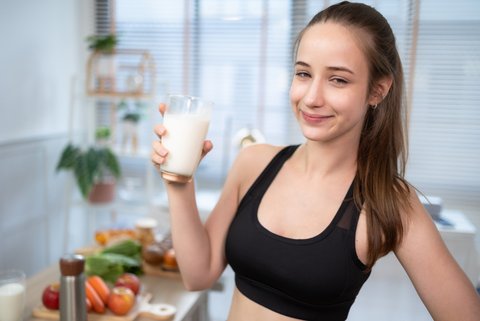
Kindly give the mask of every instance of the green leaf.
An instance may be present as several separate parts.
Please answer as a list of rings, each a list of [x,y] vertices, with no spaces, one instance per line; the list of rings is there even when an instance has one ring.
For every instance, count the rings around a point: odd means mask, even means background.
[[[122,120],[126,121],[130,121],[136,123],[140,120],[140,114],[138,113],[127,113],[123,116]]]
[[[108,258],[103,257],[99,255],[93,255],[87,257],[85,263],[85,269],[87,274],[92,275],[101,275],[107,273],[111,267],[112,263]]]
[[[91,170],[89,170],[89,166],[87,157],[80,155],[76,158],[74,165],[74,172],[77,182],[79,188],[83,197],[87,198],[92,188],[93,184],[93,178]]]
[[[104,273],[101,277],[108,282],[113,283],[117,280],[119,276],[125,272],[126,272],[122,265],[118,264],[114,264],[107,273]]]
[[[72,169],[74,166],[75,161],[76,157],[80,154],[80,152],[79,148],[75,147],[71,144],[68,144],[62,152],[61,156],[58,163],[56,167],[56,171],[58,171],[62,169]]]
[[[121,175],[120,165],[119,164],[117,159],[115,155],[109,148],[105,149],[105,164],[108,169],[112,174],[112,175],[118,179]]]
[[[125,255],[114,253],[102,253],[101,256],[108,259],[111,262],[116,264],[120,264],[124,267],[137,267],[141,264],[140,263],[139,261],[133,258],[129,257]]]
[[[57,166],[57,171],[61,169],[68,170],[72,170],[76,179],[77,184],[83,197],[87,198],[93,186],[97,181],[101,181],[108,175],[112,175],[118,179],[121,175],[121,170],[120,165],[116,156],[108,147],[95,148],[91,146],[88,150],[83,151],[79,148],[69,144],[63,151]]]
[[[109,34],[107,35],[92,35],[86,38],[86,40],[89,44],[89,48],[95,50],[106,52],[111,52],[115,48],[118,43],[117,35],[113,34]]]
[[[98,275],[103,279],[108,282],[114,283],[120,275],[126,271],[121,263],[119,263],[115,260],[103,255],[95,255],[86,257],[85,270],[86,275]]]
[[[110,138],[111,134],[110,128],[108,127],[103,126],[98,128],[97,129],[95,133],[95,137],[97,140],[102,139],[106,139]]]
[[[95,182],[95,178],[100,175],[102,159],[102,157],[97,150],[92,147],[90,147],[86,153],[85,155],[87,162],[87,169],[91,178],[93,184]]]
[[[141,246],[138,242],[128,239],[127,240],[121,241],[117,243],[105,248],[102,252],[103,253],[111,253],[124,255],[130,257],[136,258],[139,253],[140,255],[141,251]]]

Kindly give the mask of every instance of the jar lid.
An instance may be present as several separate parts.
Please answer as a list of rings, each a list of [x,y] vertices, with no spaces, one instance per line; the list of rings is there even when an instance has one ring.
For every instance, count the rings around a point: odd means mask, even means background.
[[[145,229],[153,229],[157,227],[157,223],[158,224],[156,219],[149,217],[144,217],[139,219],[138,219],[135,224],[136,228]]]
[[[74,254],[69,254],[62,256],[59,263],[60,265],[60,271],[63,276],[77,276],[83,273],[84,269],[85,260],[83,256],[82,255]]]

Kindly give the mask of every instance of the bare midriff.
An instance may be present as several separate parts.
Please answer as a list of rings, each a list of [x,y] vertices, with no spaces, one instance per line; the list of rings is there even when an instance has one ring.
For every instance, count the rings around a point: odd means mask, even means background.
[[[291,318],[280,314],[264,307],[251,300],[245,296],[236,288],[234,290],[228,321],[263,321],[267,320],[272,321],[297,321],[301,319]]]

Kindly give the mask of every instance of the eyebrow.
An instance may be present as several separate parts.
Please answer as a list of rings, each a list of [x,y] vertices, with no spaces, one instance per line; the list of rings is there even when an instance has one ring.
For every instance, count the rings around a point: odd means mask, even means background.
[[[342,71],[347,72],[353,75],[354,75],[354,72],[348,68],[343,66],[328,66],[327,68],[328,70],[337,71]],[[308,63],[301,61],[296,61],[295,64],[295,66],[299,65],[300,66],[307,67],[311,67]]]

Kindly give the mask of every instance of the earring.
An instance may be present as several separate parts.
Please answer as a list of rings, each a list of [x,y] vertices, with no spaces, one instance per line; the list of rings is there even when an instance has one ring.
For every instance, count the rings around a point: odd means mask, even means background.
[[[371,107],[374,111],[378,106],[378,104],[374,104],[376,105],[372,105]]]

